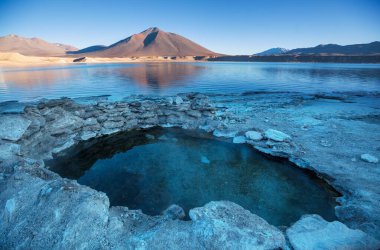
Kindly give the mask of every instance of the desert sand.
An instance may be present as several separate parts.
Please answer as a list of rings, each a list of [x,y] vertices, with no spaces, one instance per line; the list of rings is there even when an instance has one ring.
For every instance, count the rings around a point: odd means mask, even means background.
[[[85,57],[85,60],[78,62],[73,61],[79,57],[52,57],[24,56],[19,53],[7,52],[5,53],[0,53],[0,67],[24,67],[33,66],[54,65],[69,64],[92,63],[121,63],[144,62],[187,62],[196,61],[195,57],[191,56],[175,57],[153,56],[137,57]],[[208,57],[203,58],[207,59]]]

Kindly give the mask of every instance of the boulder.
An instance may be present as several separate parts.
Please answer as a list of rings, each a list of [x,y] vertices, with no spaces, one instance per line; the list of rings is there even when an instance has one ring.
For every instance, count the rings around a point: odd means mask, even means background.
[[[247,131],[245,134],[246,138],[250,140],[257,141],[259,141],[263,139],[263,137],[261,133],[256,131]]]
[[[364,250],[369,249],[380,249],[380,242],[363,232],[363,231],[351,229],[339,221],[328,222],[318,215],[305,215],[298,221],[285,231],[292,246],[295,250],[307,249],[311,250],[316,249],[360,249]]]
[[[285,237],[281,231],[268,223],[260,217],[251,213],[235,203],[227,201],[213,201],[202,207],[191,209],[189,215],[193,223],[193,231],[197,236],[198,239],[208,239],[203,243],[204,249],[276,249],[285,247]]]
[[[0,118],[0,139],[15,141],[19,140],[31,124],[31,121],[19,115],[1,115]]]
[[[290,141],[291,137],[288,135],[280,131],[272,129],[267,129],[264,134],[266,138],[274,141],[281,142],[286,141]]]

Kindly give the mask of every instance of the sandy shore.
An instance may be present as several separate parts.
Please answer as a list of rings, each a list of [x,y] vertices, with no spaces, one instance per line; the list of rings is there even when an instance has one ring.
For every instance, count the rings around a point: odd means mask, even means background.
[[[114,58],[90,57],[85,57],[85,60],[80,62],[74,62],[74,60],[83,57],[81,56],[51,57],[25,56],[21,54],[17,53],[0,53],[0,67],[26,67],[30,66],[51,65],[73,64],[84,63],[122,63],[145,62],[187,62],[196,61],[195,57],[191,56],[183,57],[136,57]]]

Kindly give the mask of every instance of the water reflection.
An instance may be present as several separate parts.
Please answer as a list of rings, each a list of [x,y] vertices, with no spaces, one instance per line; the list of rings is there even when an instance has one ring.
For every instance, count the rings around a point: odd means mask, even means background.
[[[206,62],[188,63],[172,62],[170,63],[134,63],[112,64],[83,64],[57,67],[17,68],[0,69],[0,102],[15,100],[26,102],[38,100],[42,98],[59,98],[64,96],[72,98],[110,95],[111,100],[119,100],[132,94],[171,95],[186,92],[221,93],[240,93],[252,91],[275,91],[298,92],[365,91],[380,91],[380,65],[366,64],[294,63],[230,63]]]
[[[174,83],[179,84],[181,81],[184,85],[189,78],[193,78],[200,74],[205,68],[205,67],[195,65],[191,64],[181,63],[156,63],[154,64],[148,64],[138,65],[137,67],[125,68],[121,68],[117,70],[117,74],[121,77],[131,79],[136,83],[143,87],[152,88],[164,88],[169,86]]]
[[[50,85],[56,84],[59,81],[67,81],[76,76],[79,72],[68,69],[61,69],[57,70],[39,70],[17,71],[4,71],[6,72],[0,70],[0,84],[12,84],[12,86],[16,86],[22,88],[32,88],[33,86],[40,85],[47,87]]]

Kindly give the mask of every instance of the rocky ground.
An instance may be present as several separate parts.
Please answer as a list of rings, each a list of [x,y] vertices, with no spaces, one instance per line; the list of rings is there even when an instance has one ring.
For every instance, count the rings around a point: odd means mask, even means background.
[[[218,95],[184,94],[172,97],[153,97],[135,96],[119,102],[112,103],[94,99],[91,103],[83,104],[67,99],[45,101],[28,106],[21,112],[4,112],[0,116],[0,214],[2,220],[0,227],[0,248],[39,249],[107,249],[111,248],[152,249],[316,249],[380,249],[380,170],[378,160],[380,153],[380,94],[352,94],[310,95],[291,93],[246,93],[239,95]],[[217,136],[230,137],[234,143],[248,143],[263,153],[288,158],[299,167],[312,169],[343,195],[338,200],[340,205],[335,208],[338,221],[328,222],[316,215],[306,215],[288,228],[277,228],[234,203],[226,201],[216,201],[190,211],[190,221],[181,220],[183,212],[179,206],[171,206],[160,216],[148,216],[136,210],[129,210],[125,207],[110,207],[108,198],[105,194],[63,178],[45,168],[44,161],[62,154],[79,142],[124,131],[154,126],[175,126],[187,129],[203,129]]]

